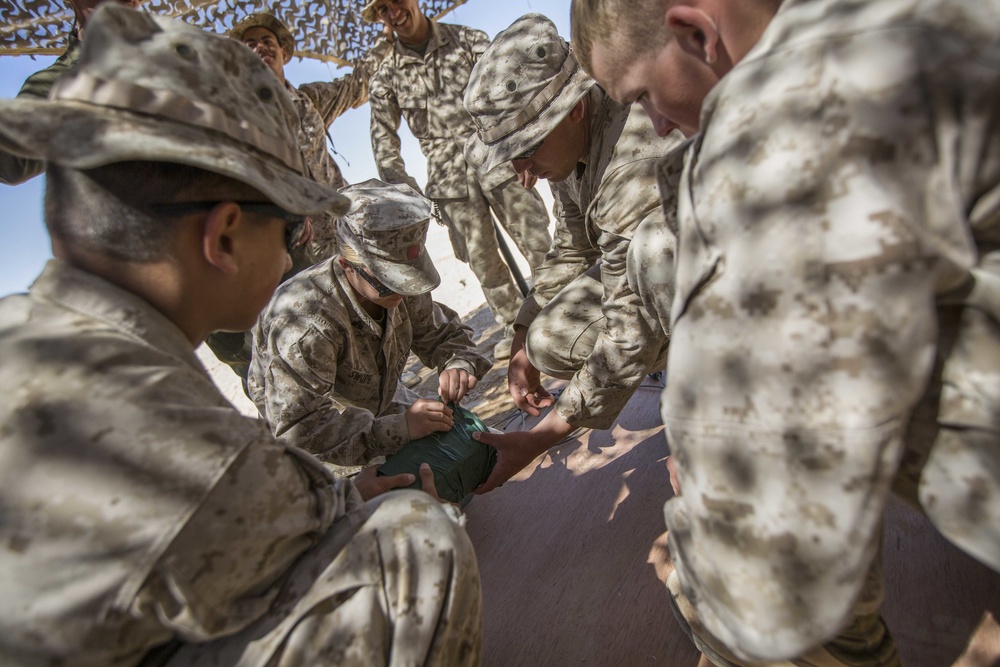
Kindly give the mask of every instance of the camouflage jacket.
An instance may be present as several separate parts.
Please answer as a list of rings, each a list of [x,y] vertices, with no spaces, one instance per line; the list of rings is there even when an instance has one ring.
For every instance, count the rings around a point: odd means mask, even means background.
[[[773,660],[793,657],[839,630],[878,551],[884,502],[898,470],[911,488],[924,462],[919,499],[939,530],[974,556],[1000,571],[1000,109],[999,1],[956,3],[945,0],[786,0],[754,49],[725,77],[705,101],[701,130],[684,167],[678,206],[679,246],[664,418],[680,471],[681,494],[665,506],[671,549],[682,584],[708,629],[741,655]]]
[[[643,220],[662,217],[656,179],[656,162],[678,142],[680,137],[658,138],[640,106],[622,107],[595,85],[586,98],[590,115],[590,146],[582,169],[562,182],[552,184],[556,223],[553,244],[543,263],[535,271],[533,288],[523,303],[515,324],[527,327],[542,308],[574,279],[600,260],[604,295],[603,310],[607,322],[583,368],[574,376],[557,401],[555,409],[562,418],[573,425],[608,429],[649,371],[668,340],[652,313],[643,306],[639,297],[629,286],[626,274],[627,253],[633,233]]]
[[[368,99],[369,81],[375,69],[391,48],[391,44],[382,38],[350,74],[330,82],[314,82],[295,87],[286,81],[285,86],[298,112],[300,123],[298,134],[299,147],[309,173],[314,180],[338,189],[346,185],[340,169],[330,154],[327,145],[327,131],[333,121],[348,110],[363,105]],[[325,258],[331,256],[336,249],[336,232],[333,216],[324,216],[314,222],[314,240],[312,245],[318,257]]]
[[[147,302],[97,277],[52,260],[26,294],[0,300],[0,378],[8,389],[0,406],[0,484],[3,490],[3,519],[0,530],[0,664],[134,665],[152,647],[174,639],[205,641],[235,632],[268,611],[286,571],[347,510],[361,503],[351,483],[337,481],[311,456],[276,442],[263,421],[244,418],[219,393],[180,330]]]
[[[81,41],[72,33],[68,39],[67,47],[63,54],[49,67],[33,74],[26,79],[17,97],[47,99],[52,86],[62,73],[72,67],[78,61]],[[13,185],[24,182],[42,173],[46,167],[44,161],[17,156],[0,150],[0,183]]]
[[[376,457],[393,453],[410,441],[404,414],[407,406],[393,401],[397,385],[411,349],[426,366],[442,370],[461,367],[480,379],[493,364],[476,352],[469,330],[453,311],[432,301],[429,294],[405,298],[400,306],[388,310],[382,324],[366,314],[337,261],[332,259],[313,266],[281,285],[254,329],[254,354],[248,382],[250,396],[280,441],[306,449],[325,461],[341,466],[363,465]]]
[[[427,186],[424,194],[431,199],[464,198],[468,196],[466,172],[470,169],[463,154],[466,139],[476,130],[473,120],[463,106],[463,97],[472,68],[491,43],[484,32],[465,27],[431,21],[431,36],[425,52],[421,55],[397,41],[371,80],[371,132],[373,151],[381,180],[391,183],[405,183],[421,191],[415,180],[408,174],[400,152],[399,125],[403,117],[427,159]],[[517,176],[510,165],[504,165],[484,174],[475,175],[487,191]]]

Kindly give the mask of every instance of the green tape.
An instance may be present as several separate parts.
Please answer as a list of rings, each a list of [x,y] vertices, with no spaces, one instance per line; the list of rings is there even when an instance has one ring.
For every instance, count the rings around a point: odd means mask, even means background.
[[[461,501],[487,479],[496,462],[497,454],[495,448],[473,439],[472,434],[489,430],[475,414],[453,403],[448,406],[453,410],[454,425],[450,431],[432,434],[410,442],[398,452],[388,458],[378,471],[378,475],[414,474],[418,480],[408,488],[420,489],[419,465],[426,462],[430,465],[438,494],[442,499],[457,503]]]

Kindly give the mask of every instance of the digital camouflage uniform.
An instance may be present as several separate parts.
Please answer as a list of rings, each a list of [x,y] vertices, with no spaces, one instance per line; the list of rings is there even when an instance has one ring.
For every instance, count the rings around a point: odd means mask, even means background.
[[[310,175],[316,180],[337,189],[344,187],[346,183],[338,166],[330,154],[327,145],[327,131],[334,120],[350,109],[359,107],[368,101],[368,82],[376,68],[391,48],[391,44],[382,38],[355,67],[350,74],[330,82],[309,83],[296,87],[286,81],[285,86],[299,114],[301,123],[298,135],[298,143]],[[336,253],[336,225],[333,215],[325,215],[313,219],[314,239],[310,247],[318,260],[328,259]]]
[[[879,581],[864,583],[877,554],[885,499],[893,483],[913,498],[921,465],[920,502],[941,533],[984,563],[1000,570],[1000,114],[999,2],[956,3],[943,0],[786,0],[758,43],[705,100],[700,137],[693,143],[678,191],[679,250],[663,421],[678,464],[682,494],[666,504],[665,513],[679,584],[704,626],[742,658],[787,659],[828,640],[852,617],[852,604],[878,590]],[[870,654],[862,664],[894,664]]]
[[[484,32],[430,20],[431,37],[423,56],[398,42],[372,78],[370,95],[372,145],[381,180],[391,183],[407,183],[419,191],[419,186],[406,171],[400,152],[399,125],[404,117],[427,159],[428,180],[425,195],[439,204],[446,221],[456,257],[470,265],[499,324],[512,325],[522,297],[500,255],[490,211],[496,215],[534,271],[549,249],[548,215],[538,194],[521,186],[509,165],[482,175],[466,163],[463,152],[465,140],[476,129],[461,103],[472,67],[490,43]]]
[[[275,442],[263,421],[244,418],[219,393],[179,329],[143,299],[53,259],[27,294],[0,300],[0,377],[11,389],[0,406],[0,481],[4,490],[4,520],[0,532],[0,661],[5,665],[53,664],[111,667],[134,665],[155,646],[174,641],[192,643],[170,664],[182,667],[200,664],[265,664],[272,656],[301,665],[321,664],[331,654],[366,664],[447,664],[477,650],[478,579],[473,551],[463,531],[429,496],[394,492],[381,501],[364,505],[349,481],[336,481],[318,461],[300,450]],[[257,643],[249,646],[247,637],[221,639],[248,626]],[[385,606],[385,600],[416,600],[414,607]],[[442,634],[441,613],[458,625]],[[245,663],[216,656],[242,654]]]
[[[571,380],[555,403],[555,410],[566,421],[576,427],[609,428],[645,376],[665,362],[667,338],[654,317],[627,283],[626,256],[633,233],[643,220],[662,217],[655,170],[657,161],[679,141],[679,135],[660,140],[640,107],[622,106],[610,98],[579,66],[551,20],[539,14],[526,14],[500,33],[474,69],[465,102],[479,129],[465,148],[470,163],[489,169],[541,143],[581,101],[585,104],[586,151],[575,171],[562,181],[551,184],[556,222],[554,243],[544,262],[536,270],[534,286],[520,309],[515,323],[528,328],[526,346],[531,364],[544,373]]]
[[[480,379],[493,364],[476,352],[469,327],[463,325],[454,311],[432,301],[429,293],[405,298],[399,307],[387,309],[385,322],[378,322],[366,313],[335,258],[304,271],[281,286],[254,329],[254,355],[249,378],[250,395],[280,441],[306,449],[324,461],[340,466],[362,466],[376,457],[394,453],[410,441],[404,413],[408,406],[392,400],[411,349],[426,366],[439,370],[461,368]]]
[[[551,187],[555,201],[556,231],[552,251],[536,272],[536,280],[517,317],[516,324],[528,326],[527,351],[533,366],[551,375],[571,379],[556,402],[555,411],[571,425],[608,429],[646,375],[661,368],[666,358],[667,335],[627,282],[626,257],[633,233],[644,220],[662,218],[655,174],[656,161],[680,140],[676,134],[667,139],[658,138],[641,107],[619,105],[595,85],[587,97],[590,121],[590,143],[583,169]]]
[[[25,81],[17,96],[19,98],[27,98],[46,99],[53,84],[62,73],[74,65],[79,56],[80,41],[73,32],[68,38],[66,50],[52,65],[29,76]],[[44,162],[42,161],[20,156],[0,150],[0,182],[12,185],[22,183],[44,172]]]
[[[0,299],[0,380],[8,389],[0,406],[0,485],[4,493],[0,538],[0,663],[5,665],[132,666],[147,658],[154,665],[179,646],[170,667],[198,665],[435,664],[479,663],[479,587],[473,550],[459,525],[430,496],[397,491],[363,505],[351,483],[335,480],[314,457],[276,442],[262,421],[242,417],[220,394],[194,354],[187,332],[141,297],[91,273],[53,259],[26,294]],[[0,100],[0,147],[72,170],[112,165],[124,160],[179,162],[235,179],[293,214],[346,209],[346,199],[307,178],[294,140],[294,111],[289,100],[270,93],[274,73],[242,46],[187,25],[106,2],[91,17],[77,66],[60,79],[48,100]],[[106,256],[96,249],[94,263],[110,274]],[[58,135],[65,125],[76,129],[71,142]],[[213,114],[178,114],[177,109],[213,110]],[[133,94],[113,96],[114,108],[107,104],[110,89]],[[61,238],[71,256],[74,238]]]

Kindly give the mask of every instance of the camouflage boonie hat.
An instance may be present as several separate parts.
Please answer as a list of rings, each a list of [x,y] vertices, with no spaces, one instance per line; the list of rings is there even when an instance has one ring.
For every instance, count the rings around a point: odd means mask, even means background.
[[[431,291],[440,284],[440,277],[425,248],[425,240],[432,213],[432,203],[407,184],[390,185],[376,179],[371,180],[345,187],[340,191],[351,198],[351,208],[343,218],[338,221],[338,235],[341,243],[353,249],[365,265],[386,287],[403,296],[414,296]]]
[[[72,168],[85,170],[125,161],[147,161],[177,163],[224,175],[253,187],[283,209],[297,214],[342,213],[350,203],[333,189],[308,178],[296,139],[299,116],[271,70],[251,51],[236,42],[192,26],[113,3],[103,3],[88,24],[77,65],[58,80],[47,99],[0,99],[0,149]]]
[[[268,30],[274,34],[285,55],[284,63],[289,62],[293,55],[295,48],[295,41],[293,36],[286,25],[274,15],[269,13],[255,13],[249,15],[234,25],[228,34],[230,38],[242,42],[246,31],[254,27],[260,27]]]
[[[375,10],[376,4],[380,1],[386,1],[384,0],[370,0],[362,7],[361,15],[362,19],[371,23],[380,22],[378,16]]]
[[[511,160],[543,140],[590,89],[595,83],[578,64],[565,41],[559,37],[556,27],[546,16],[527,13],[499,34],[472,70],[463,103],[479,130],[466,142],[465,153],[470,164],[485,172]]]

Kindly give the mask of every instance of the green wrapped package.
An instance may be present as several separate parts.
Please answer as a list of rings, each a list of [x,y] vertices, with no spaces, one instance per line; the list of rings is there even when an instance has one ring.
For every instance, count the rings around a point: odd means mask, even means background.
[[[428,463],[433,471],[435,484],[439,496],[446,501],[458,503],[471,494],[473,490],[487,479],[496,462],[497,454],[494,448],[473,439],[472,434],[477,431],[485,432],[489,430],[475,414],[453,403],[448,406],[453,410],[454,424],[450,431],[432,434],[410,442],[399,451],[388,458],[379,470],[378,475],[393,475],[411,472],[418,479],[410,488],[420,489],[419,468],[421,463]]]

